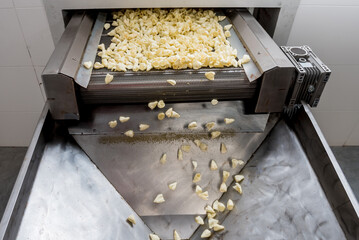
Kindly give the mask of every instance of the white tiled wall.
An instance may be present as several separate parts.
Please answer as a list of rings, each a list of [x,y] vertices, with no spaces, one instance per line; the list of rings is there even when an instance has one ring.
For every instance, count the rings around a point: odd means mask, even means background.
[[[359,93],[359,59],[357,55],[359,51],[359,33],[358,29],[359,17],[359,0],[302,0],[290,35],[288,45],[299,45],[308,44],[333,71],[333,75],[328,83],[318,108],[312,110],[330,145],[359,145]],[[42,0],[0,0],[0,50],[1,54],[0,61],[0,146],[25,146],[29,143],[45,100],[41,79],[41,73],[48,59],[54,48]]]
[[[54,48],[42,0],[0,0],[0,51],[1,55],[0,60],[0,146],[27,146],[30,141],[45,101],[44,95],[41,89],[41,72]]]
[[[287,45],[299,45],[306,44],[310,46],[323,62],[327,64],[332,71],[332,75],[325,89],[318,107],[312,110],[329,144],[338,146],[345,145],[359,145],[359,60],[358,56],[359,50],[359,33],[358,29],[359,19],[359,1],[355,0],[302,0],[297,13]]]

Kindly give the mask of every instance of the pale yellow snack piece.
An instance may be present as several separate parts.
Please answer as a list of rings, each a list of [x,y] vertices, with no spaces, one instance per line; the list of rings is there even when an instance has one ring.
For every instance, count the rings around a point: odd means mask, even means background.
[[[229,24],[224,26],[224,30],[226,31],[230,30],[231,27],[232,29],[232,24]]]
[[[218,167],[215,161],[216,160],[211,160],[210,165],[210,170],[212,170],[213,171],[218,169]]]
[[[117,27],[115,26],[119,26],[119,25],[117,21],[113,21],[111,25]]]
[[[200,173],[196,173],[194,177],[193,178],[193,183],[196,183],[200,181],[201,179],[201,174]]]
[[[153,202],[155,203],[159,203],[157,204],[165,202],[165,200],[163,196],[163,194],[158,194],[154,200]]]
[[[181,238],[177,231],[175,230],[174,229],[173,236],[174,240],[181,240]]]
[[[224,118],[225,125],[226,124],[230,124],[234,122],[236,120],[232,118]]]
[[[165,114],[162,112],[160,113],[159,113],[157,117],[159,121],[160,120],[163,120],[165,118]]]
[[[182,145],[181,148],[183,151],[188,153],[189,151],[190,153],[191,146],[189,145]]]
[[[173,86],[177,85],[176,84],[176,81],[171,79],[170,79],[166,81],[168,82],[166,83],[168,83]]]
[[[197,128],[197,122],[194,121],[194,122],[189,123],[188,125],[188,129],[192,129],[190,130]]]
[[[181,149],[178,149],[177,155],[177,159],[179,160],[183,160],[183,154]]]
[[[88,62],[84,62],[83,65],[86,69],[90,69],[92,66],[92,62],[90,61],[86,61]]]
[[[217,105],[218,104],[218,100],[216,99],[212,99],[211,102],[212,105]]]
[[[229,31],[225,31],[224,35],[226,36],[224,37],[228,37],[227,38],[231,36],[231,33]]]
[[[134,134],[133,130],[129,130],[124,133],[126,136],[127,136],[132,138],[134,135]]]
[[[223,181],[220,186],[220,190],[219,188],[220,192],[225,193],[223,192],[227,192],[227,186]]]
[[[202,193],[202,188],[198,185],[196,185],[195,191],[197,194]]]
[[[192,161],[193,169],[193,171],[196,171],[198,165],[197,161]]]
[[[136,224],[136,223],[134,215],[130,215],[127,219],[127,221],[133,225]]]
[[[172,111],[171,117],[175,118],[179,118],[180,116],[180,114],[176,113],[178,112]]]
[[[212,208],[216,211],[218,211],[218,202],[220,201],[216,200],[215,200],[212,205]]]
[[[102,51],[105,51],[105,45],[103,43],[98,45],[98,49]]]
[[[207,131],[209,131],[215,126],[215,122],[208,122],[210,123],[206,123],[205,128],[206,126]]]
[[[151,234],[153,233],[149,234],[150,240],[160,240],[159,236],[158,236],[155,234]]]
[[[220,148],[220,152],[223,154],[227,152],[227,148],[225,144],[223,143],[221,143]]]
[[[94,67],[95,69],[99,69],[104,68],[104,65],[99,62],[95,62]]]
[[[242,67],[242,59],[239,59],[237,63],[238,65],[238,67]]]
[[[201,237],[202,238],[209,238],[211,235],[212,234],[210,230],[206,229],[202,232]]]
[[[206,205],[205,210],[207,213],[215,213],[214,209],[209,205]]]
[[[204,225],[204,221],[202,217],[200,216],[196,216],[195,218],[195,222],[200,225]]]
[[[198,148],[200,146],[201,142],[201,141],[197,139],[195,140],[194,141],[194,142]]]
[[[219,202],[218,203],[218,211],[223,212],[226,208],[226,207],[223,203]]]
[[[213,228],[216,223],[217,225],[219,221],[218,220],[213,218],[209,218],[208,221],[208,225],[211,230]]]
[[[241,60],[241,63],[244,64],[248,63],[249,61],[250,63],[250,58],[251,60],[250,56],[245,54],[245,56],[244,54]]]
[[[108,23],[105,23],[104,25],[104,29],[107,30],[112,26]]]
[[[169,189],[173,190],[174,191],[175,190],[177,186],[177,182],[174,182],[168,185]]]
[[[226,182],[230,175],[230,172],[224,170],[222,174],[223,176],[223,182]]]
[[[231,160],[232,162],[232,168],[236,168],[237,166],[244,165],[244,161],[242,160],[233,159]]]
[[[165,113],[165,114],[169,119],[171,117],[173,112],[173,108],[169,108]]]
[[[158,103],[158,101],[152,101],[154,102],[150,102],[149,101],[148,106],[151,110],[155,109]]]
[[[114,121],[110,121],[108,124],[110,128],[115,128],[117,125],[117,120],[112,120]]]
[[[241,185],[238,183],[234,183],[236,184],[232,187],[240,194],[242,194],[243,193]]]
[[[225,227],[224,226],[219,224],[215,224],[213,228],[214,231],[220,231],[225,229]]]
[[[211,71],[210,72],[206,72],[205,75],[205,76],[207,79],[212,81],[213,79],[214,81],[215,76],[215,72]]]
[[[208,219],[212,219],[216,217],[216,213],[207,213],[207,217]]]
[[[208,145],[202,142],[199,147],[202,151],[207,151],[208,147]]]
[[[139,127],[140,131],[143,131],[149,128],[150,126],[147,124],[140,124]]]
[[[204,192],[196,194],[202,199],[206,201],[208,201],[208,197],[209,197],[208,191],[206,191]]]
[[[116,33],[115,29],[112,30],[106,35],[111,36],[115,36],[116,34]]]
[[[218,16],[218,21],[222,21],[227,18],[225,17],[227,16]]]
[[[111,82],[112,82],[112,81],[114,77],[113,75],[109,74],[107,74],[105,78],[105,83],[108,84]]]
[[[213,131],[215,132],[211,132],[211,138],[214,139],[220,136],[221,134],[221,132],[219,131]]]
[[[233,210],[234,206],[234,204],[232,200],[230,198],[227,202],[227,209],[229,210]]]
[[[159,100],[157,106],[157,107],[161,109],[165,107],[165,104],[163,100]]]
[[[165,164],[167,160],[167,154],[165,153],[161,156],[160,161],[160,163],[163,164]]]
[[[240,181],[244,180],[244,176],[242,175],[236,175],[235,174],[234,179],[236,182],[242,182]]]
[[[130,120],[130,117],[128,117],[120,116],[119,119],[121,123],[124,123]]]

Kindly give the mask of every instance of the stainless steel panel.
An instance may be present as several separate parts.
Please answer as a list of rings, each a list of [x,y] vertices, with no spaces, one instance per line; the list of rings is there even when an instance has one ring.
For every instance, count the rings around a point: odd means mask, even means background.
[[[232,199],[236,205],[233,210],[218,214],[218,218],[221,224],[225,226],[225,231],[215,233],[211,239],[329,239],[344,239],[345,236],[336,218],[312,168],[295,134],[282,120],[273,130],[241,172],[245,178],[241,184],[243,189],[243,195],[238,194],[230,185],[229,191],[222,196],[220,201],[226,203],[228,199]],[[206,225],[198,229],[191,239],[200,239],[200,235]]]
[[[293,125],[314,170],[318,177],[320,183],[338,219],[345,234],[348,239],[359,239],[359,205],[342,171],[331,150],[324,137],[307,104],[303,103],[303,107],[293,119]]]

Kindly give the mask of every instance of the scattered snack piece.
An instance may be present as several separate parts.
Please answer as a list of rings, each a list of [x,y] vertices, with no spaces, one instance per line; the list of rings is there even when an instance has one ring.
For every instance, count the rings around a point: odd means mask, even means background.
[[[223,212],[225,210],[226,206],[222,203],[218,201],[218,211]]]
[[[108,23],[105,23],[104,25],[104,29],[107,30],[112,26]]]
[[[220,186],[220,192],[225,193],[223,192],[227,192],[227,184],[226,186],[225,182],[222,182]]]
[[[230,29],[232,26],[232,24],[229,24],[224,26],[224,30],[226,31],[230,30]]]
[[[165,200],[163,196],[163,194],[158,194],[154,200],[153,202],[155,203],[159,203],[157,204],[165,202]]]
[[[112,30],[106,34],[109,36],[115,36],[116,34],[116,32],[114,28],[113,30]]]
[[[165,104],[163,100],[159,100],[157,106],[157,107],[161,109],[165,107]]]
[[[233,210],[234,206],[234,204],[232,200],[230,198],[227,202],[227,209],[229,210]]]
[[[209,205],[206,205],[205,210],[207,213],[215,213],[214,209]]]
[[[111,25],[114,26],[119,26],[118,22],[117,21],[113,21]]]
[[[168,82],[166,83],[172,84],[170,85],[174,86],[176,85],[176,81],[171,79],[170,79],[166,81]]]
[[[223,143],[221,143],[220,148],[220,152],[223,154],[227,152],[227,149],[225,144]]]
[[[194,122],[189,123],[188,125],[188,129],[192,129],[190,130],[197,128],[197,122],[194,121]]]
[[[177,231],[175,230],[174,229],[173,236],[174,240],[181,240],[181,238]]]
[[[226,124],[230,124],[234,122],[236,120],[232,118],[224,118],[225,125]]]
[[[208,131],[209,131],[215,126],[215,122],[210,122],[205,125],[205,126],[207,130]]]
[[[149,234],[150,240],[160,240],[159,236],[158,236],[155,234],[151,234],[153,233]]]
[[[161,156],[160,161],[160,163],[163,164],[165,164],[167,160],[167,154],[165,153]]]
[[[160,113],[159,113],[157,117],[159,121],[160,120],[163,120],[165,118],[165,114],[162,112]]]
[[[149,128],[150,126],[147,124],[140,124],[139,127],[140,131],[143,131]]]
[[[227,16],[218,16],[218,21],[222,21],[227,18],[225,17]]]
[[[169,108],[165,113],[165,114],[169,119],[171,117],[173,112],[173,108]]]
[[[117,125],[117,120],[112,120],[114,121],[110,121],[108,124],[110,128],[115,128]]]
[[[174,191],[176,189],[177,183],[178,182],[174,182],[168,185],[169,189],[170,189]]]
[[[208,225],[210,229],[212,229],[216,223],[217,225],[219,221],[216,219],[211,218],[209,219],[208,220]]]
[[[211,235],[211,231],[207,229],[206,229],[202,232],[201,237],[202,238],[209,238]],[[152,238],[151,240],[153,240]]]
[[[158,101],[152,101],[154,102],[150,102],[149,101],[148,106],[151,110],[155,109],[158,103]]]
[[[240,184],[239,183],[235,183],[235,186],[232,187],[240,194],[244,193],[242,192],[242,188]]]
[[[230,175],[230,172],[224,170],[223,173],[223,182],[226,182]]]
[[[132,138],[134,135],[134,134],[133,130],[129,130],[124,133],[126,136],[127,136]]]
[[[218,104],[218,100],[216,99],[212,99],[211,102],[212,105],[217,105]]]
[[[171,117],[175,118],[179,118],[180,116],[180,114],[176,113],[178,112],[172,111]]]
[[[216,160],[211,160],[210,165],[210,170],[212,170],[213,171],[218,169],[218,167],[215,161]]]
[[[200,216],[196,216],[195,218],[195,222],[200,225],[204,225],[204,221],[202,217]]]
[[[242,160],[233,159],[231,160],[232,162],[232,168],[236,168],[237,166],[244,165],[244,161]]]
[[[196,183],[200,181],[201,179],[201,174],[200,173],[196,173],[193,179],[193,183]]]
[[[208,191],[207,191],[197,194],[200,198],[206,201],[208,201],[208,197],[209,197]]]
[[[211,132],[211,138],[214,139],[221,135],[221,132],[219,131],[213,131],[215,132]]]
[[[224,226],[219,224],[215,224],[213,228],[214,231],[220,231],[225,229],[225,227]]]
[[[194,141],[194,142],[198,148],[200,146],[201,142],[201,141],[197,139],[195,140]]]
[[[92,66],[92,62],[90,61],[86,61],[88,62],[84,62],[83,65],[86,69],[90,69]]]
[[[195,191],[197,194],[202,193],[202,188],[198,185],[196,185]]]
[[[183,160],[183,154],[181,149],[178,149],[177,155],[177,159],[179,160]]]
[[[105,83],[108,84],[111,82],[112,82],[112,81],[114,77],[113,75],[107,73],[106,77],[105,78]]]
[[[204,143],[201,143],[199,147],[202,151],[207,151],[208,147],[208,145]]]
[[[215,76],[215,72],[211,71],[212,72],[207,72],[206,71],[205,76],[208,80],[212,80],[210,81],[214,80]]]
[[[129,119],[130,121],[130,117],[126,117],[120,116],[119,119],[121,123],[124,123],[128,121]]]
[[[95,62],[94,67],[95,69],[99,69],[104,68],[104,65],[99,62]]]
[[[216,217],[216,213],[207,213],[207,218],[210,219],[214,219]]]
[[[193,169],[193,171],[196,171],[197,167],[198,166],[197,161],[192,161]]]
[[[231,33],[229,31],[225,31],[224,35],[225,33],[225,37],[227,37],[227,38],[231,36]]]
[[[235,174],[234,179],[236,182],[242,182],[240,181],[244,180],[244,176],[242,175],[236,175]]]
[[[189,145],[182,145],[181,148],[182,150],[188,153],[189,151],[190,153],[191,146]]]
[[[212,205],[212,208],[216,211],[218,211],[218,202],[220,201],[216,200],[215,200]]]
[[[241,64],[245,64],[249,62],[250,62],[250,56],[245,54],[245,56],[244,54],[241,60]]]
[[[127,223],[128,222],[132,225],[136,224],[135,218],[134,215],[130,215],[127,219]]]

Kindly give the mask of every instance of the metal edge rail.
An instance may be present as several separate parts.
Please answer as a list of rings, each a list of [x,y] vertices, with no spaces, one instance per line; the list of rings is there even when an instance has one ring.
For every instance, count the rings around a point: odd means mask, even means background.
[[[292,126],[301,142],[304,150],[307,155],[314,170],[340,225],[348,239],[359,239],[359,204],[338,163],[329,146],[314,117],[311,112],[309,107],[306,103],[302,102],[303,106],[291,122]]]
[[[25,211],[26,205],[23,201],[27,202],[36,173],[36,169],[38,168],[45,146],[46,139],[48,138],[48,132],[43,130],[50,130],[53,123],[50,118],[48,102],[46,103],[40,116],[40,118],[34,132],[33,137],[29,146],[15,183],[4,213],[0,223],[0,239],[16,239],[16,236],[21,223],[21,217]]]

